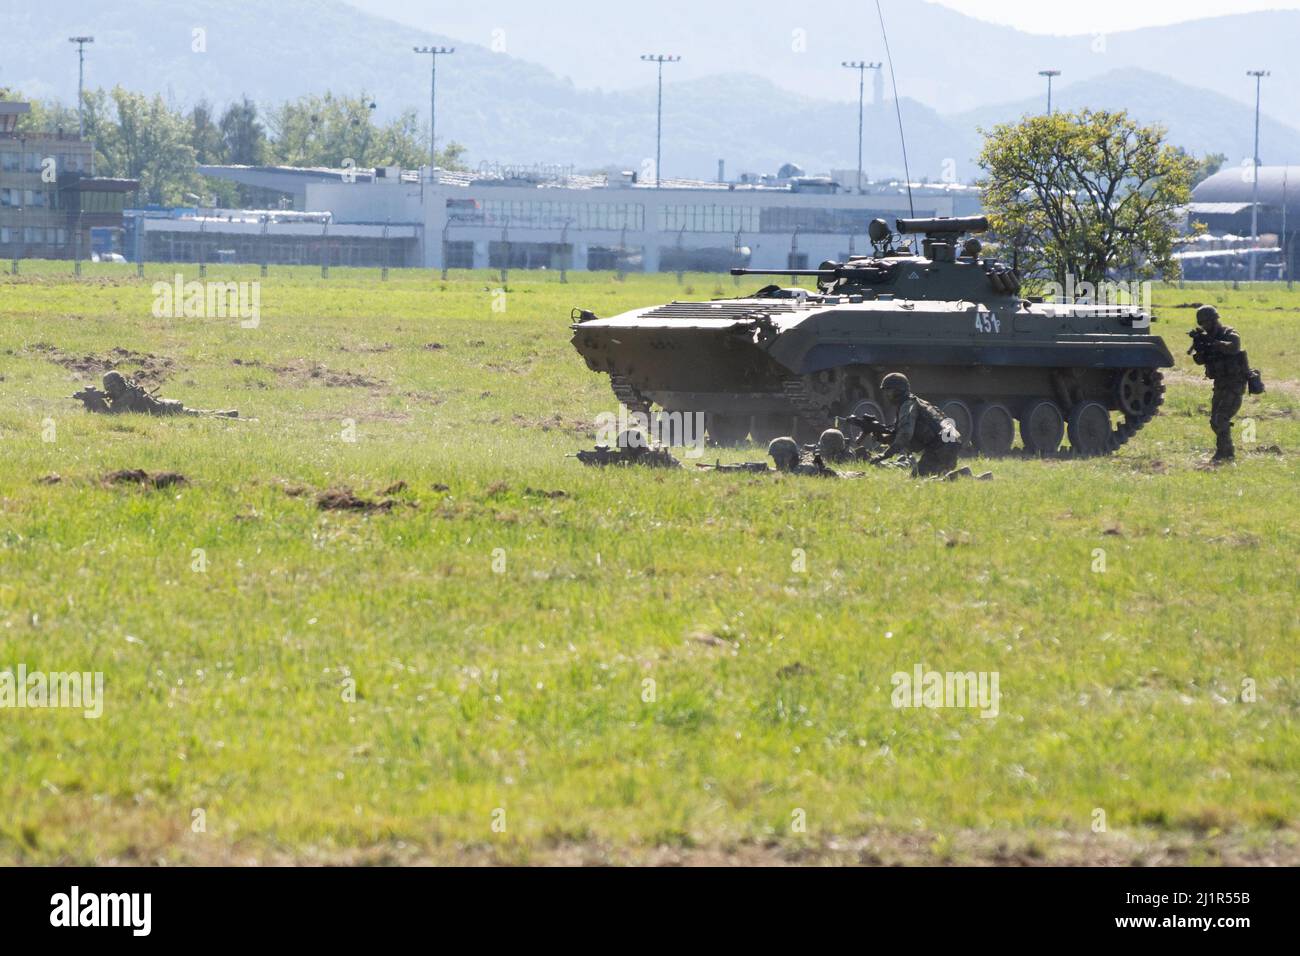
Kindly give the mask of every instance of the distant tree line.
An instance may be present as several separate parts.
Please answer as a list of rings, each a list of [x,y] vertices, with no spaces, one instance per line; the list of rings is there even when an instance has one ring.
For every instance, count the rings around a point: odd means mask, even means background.
[[[214,203],[223,206],[243,205],[244,189],[236,184],[199,176],[196,165],[275,165],[341,168],[349,162],[357,168],[392,166],[415,168],[428,162],[428,128],[411,109],[383,125],[375,123],[375,104],[364,90],[355,96],[307,95],[264,111],[247,96],[221,110],[202,100],[186,111],[170,104],[158,95],[151,97],[119,87],[86,91],[84,101],[86,134],[95,144],[96,175],[141,180],[139,202],[172,206]],[[32,101],[32,111],[20,120],[19,131],[35,132],[75,131],[78,127],[77,111],[59,102]],[[453,142],[438,154],[439,164],[448,169],[463,168],[464,147]],[[23,99],[20,94],[0,88],[0,99]]]

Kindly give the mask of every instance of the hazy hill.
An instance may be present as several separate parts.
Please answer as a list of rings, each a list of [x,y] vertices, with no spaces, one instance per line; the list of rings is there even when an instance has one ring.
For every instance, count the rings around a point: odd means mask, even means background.
[[[1169,140],[1195,153],[1223,152],[1232,163],[1249,159],[1253,150],[1253,112],[1227,97],[1201,89],[1192,88],[1166,77],[1138,69],[1123,69],[1080,83],[1063,85],[1054,90],[1054,108],[1073,110],[1083,108],[1127,109],[1133,116],[1145,122],[1159,122],[1169,127]],[[945,118],[959,130],[975,130],[1045,109],[1044,97],[1034,97],[1023,101],[994,105]],[[1268,117],[1261,117],[1261,161],[1280,165],[1300,156],[1300,131]]]
[[[786,0],[660,0],[648,5],[625,5],[602,0],[566,0],[561,4],[542,4],[532,0],[493,0],[491,4],[431,3],[426,0],[348,0],[353,6],[487,45],[496,31],[511,54],[542,65],[586,88],[622,89],[643,85],[652,67],[637,60],[642,52],[680,53],[685,60],[669,69],[683,79],[733,72],[760,73],[785,89],[823,99],[850,99],[856,95],[855,75],[839,66],[843,59],[885,59],[874,1],[799,6]],[[1248,68],[1270,68],[1264,108],[1278,118],[1299,126],[1300,78],[1295,49],[1300,35],[1300,11],[1249,13],[1095,36],[1060,37],[1031,34],[979,20],[924,0],[883,0],[901,93],[943,112],[961,112],[983,105],[1037,94],[1045,88],[1036,71],[1049,67],[1063,69],[1066,81],[1087,80],[1119,69],[1140,68],[1253,103],[1253,84],[1244,74]],[[803,51],[795,47],[795,31],[803,31]]]
[[[0,5],[0,82],[35,96],[74,99],[77,55],[65,38],[82,32],[97,37],[87,60],[87,83],[161,92],[182,108],[205,97],[219,106],[246,93],[266,105],[308,92],[368,90],[385,116],[411,107],[428,116],[428,58],[414,55],[413,44],[455,44],[458,53],[439,62],[439,133],[469,145],[471,160],[638,166],[654,153],[654,71],[635,54],[656,48],[689,57],[669,68],[665,108],[664,174],[712,177],[721,157],[732,171],[770,172],[789,160],[817,172],[856,164],[856,87],[853,74],[837,65],[841,56],[877,56],[879,32],[871,2],[858,5],[856,14],[793,16],[773,0],[720,1],[709,5],[663,0],[654,13],[590,0],[566,0],[563,10],[505,0],[482,6],[437,4],[448,35],[427,33],[367,14],[339,0],[48,0],[41,4]],[[1079,44],[983,23],[918,0],[886,0],[914,177],[938,179],[951,159],[961,180],[973,177],[978,127],[1043,106],[1036,54],[1043,42]],[[1223,151],[1238,159],[1250,151],[1250,111],[1228,99],[1152,73],[1115,68],[1134,33],[1108,38],[1107,53],[1087,53],[1089,67],[1106,71],[1090,79],[1064,61],[1059,103],[1133,107],[1139,117],[1168,122],[1175,139],[1198,151]],[[892,102],[868,107],[865,156],[868,174],[898,174],[902,166]],[[1264,127],[1264,157],[1281,161],[1300,154],[1297,131],[1271,120]],[[554,60],[559,50],[576,83],[526,59]],[[1149,30],[1151,58],[1177,58],[1179,46],[1162,47]],[[791,35],[806,28],[807,52],[792,52]],[[585,84],[602,76],[635,83],[610,82],[603,91]],[[1268,91],[1276,98],[1286,76],[1279,67]],[[194,30],[203,29],[206,51],[194,52]],[[1227,18],[1233,30],[1252,17]],[[1278,13],[1275,29],[1294,22]],[[353,0],[377,8],[385,0]],[[1223,71],[1205,68],[1207,80]]]

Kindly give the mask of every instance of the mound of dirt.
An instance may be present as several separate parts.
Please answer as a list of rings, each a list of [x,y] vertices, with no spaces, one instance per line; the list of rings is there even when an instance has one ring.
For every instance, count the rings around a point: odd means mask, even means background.
[[[321,492],[317,497],[316,502],[318,509],[326,511],[350,511],[366,513],[390,512],[397,503],[391,499],[375,501],[359,497],[348,487],[342,486]]]
[[[123,484],[132,484],[159,489],[188,483],[188,479],[184,475],[177,472],[159,472],[151,474],[141,469],[128,469],[111,472],[104,475],[102,480],[106,485]]]
[[[178,370],[174,360],[168,357],[116,347],[101,355],[92,354],[78,355],[67,352],[49,343],[37,343],[27,347],[25,351],[42,355],[48,360],[82,376],[100,377],[106,372],[113,369],[120,370],[142,384],[159,385]]]
[[[303,360],[286,365],[270,367],[284,382],[297,385],[322,384],[327,387],[348,388],[380,388],[386,385],[382,380],[347,371],[336,371],[321,363],[308,363]]]

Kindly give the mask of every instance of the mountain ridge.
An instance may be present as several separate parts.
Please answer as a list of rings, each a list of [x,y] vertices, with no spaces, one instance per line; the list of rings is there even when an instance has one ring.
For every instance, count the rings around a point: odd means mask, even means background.
[[[650,65],[645,84],[628,90],[587,89],[513,53],[508,31],[504,52],[446,35],[427,34],[359,12],[339,0],[278,0],[274,5],[244,0],[122,0],[110,10],[86,0],[47,0],[38,16],[29,6],[0,9],[0,37],[10,38],[0,56],[0,81],[34,97],[56,97],[61,89],[75,89],[76,55],[66,36],[84,32],[97,36],[87,55],[87,84],[162,93],[180,107],[205,98],[219,106],[247,93],[265,107],[308,92],[369,93],[383,118],[413,107],[423,119],[428,115],[428,57],[416,57],[411,46],[437,43],[457,47],[456,55],[439,60],[439,140],[466,143],[471,161],[550,162],[587,168],[615,165],[638,169],[655,151],[655,90]],[[815,97],[781,88],[767,71],[675,76],[667,69],[664,120],[664,175],[713,178],[720,158],[731,172],[770,172],[791,161],[812,172],[852,168],[856,163],[857,110],[855,81],[850,99]],[[1226,152],[1234,161],[1250,154],[1251,114],[1230,98],[1147,71],[1118,68],[1091,79],[1061,78],[1057,103],[1132,108],[1137,119],[1168,122],[1172,141],[1198,152]],[[955,165],[959,181],[974,177],[979,138],[975,128],[1040,108],[1037,96],[1014,97],[1012,89],[981,91],[1001,98],[961,112],[937,111],[904,82],[899,85],[914,179],[938,180]],[[894,176],[903,171],[892,102],[868,103],[864,152],[867,175]],[[1300,132],[1266,116],[1261,154],[1300,156]],[[197,35],[203,37],[204,51],[193,50]]]

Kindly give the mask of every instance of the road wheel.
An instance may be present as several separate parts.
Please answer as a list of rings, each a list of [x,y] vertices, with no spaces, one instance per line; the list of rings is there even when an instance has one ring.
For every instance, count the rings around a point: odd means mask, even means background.
[[[1118,378],[1115,388],[1115,395],[1120,412],[1129,417],[1144,419],[1150,417],[1163,402],[1164,386],[1160,372],[1152,369],[1127,369]]]
[[[706,417],[706,428],[711,444],[721,447],[732,447],[743,443],[750,430],[750,416],[728,415],[709,413]]]
[[[943,403],[941,410],[944,417],[952,419],[958,431],[962,437],[962,448],[970,448],[973,442],[974,426],[974,420],[969,406],[961,400],[953,399]]]
[[[1074,454],[1088,457],[1109,454],[1115,447],[1115,437],[1112,429],[1109,410],[1100,402],[1086,401],[1076,405],[1070,412],[1068,431],[1071,448]]]
[[[1020,422],[1020,432],[1024,448],[1032,454],[1045,455],[1055,454],[1060,446],[1065,434],[1065,423],[1061,411],[1055,403],[1048,399],[1031,403]]]
[[[974,427],[974,442],[978,452],[987,457],[1005,456],[1011,449],[1015,435],[1015,421],[1009,410],[1005,406],[995,403],[986,405],[979,411]]]

